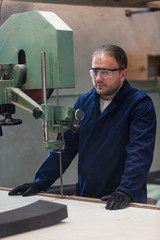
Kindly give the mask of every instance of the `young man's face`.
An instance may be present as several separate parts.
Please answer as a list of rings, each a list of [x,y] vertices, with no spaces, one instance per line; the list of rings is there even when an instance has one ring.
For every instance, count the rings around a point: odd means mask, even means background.
[[[98,94],[100,94],[103,99],[110,100],[114,97],[123,84],[125,78],[127,74],[127,69],[114,71],[111,72],[111,76],[105,76],[105,70],[100,70],[96,70],[98,71],[95,77],[92,77],[93,82],[95,87]],[[119,67],[114,57],[108,56],[103,53],[101,53],[93,57],[92,64],[92,68],[96,68],[111,69],[118,69]]]

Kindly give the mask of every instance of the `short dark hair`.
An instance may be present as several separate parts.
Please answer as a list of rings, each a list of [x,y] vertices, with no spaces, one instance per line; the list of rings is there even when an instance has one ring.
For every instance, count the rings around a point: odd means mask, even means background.
[[[106,55],[111,56],[115,58],[120,68],[122,68],[126,69],[127,67],[127,63],[128,61],[127,56],[124,50],[118,46],[111,44],[105,44],[107,45],[103,45],[97,48],[94,52],[92,56],[93,57],[94,57],[99,54],[102,53],[104,53]]]

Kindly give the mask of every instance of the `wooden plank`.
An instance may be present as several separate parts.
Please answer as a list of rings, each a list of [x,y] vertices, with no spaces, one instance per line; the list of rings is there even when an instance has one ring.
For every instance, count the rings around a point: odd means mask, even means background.
[[[63,195],[63,199],[61,196],[62,195],[55,194],[43,193],[39,193],[35,195],[39,196],[53,198],[57,199],[61,199],[72,200],[86,202],[95,203],[106,204],[106,202],[102,201],[100,200],[102,199],[95,198],[91,198],[75,196],[71,196]],[[156,210],[160,210],[160,206],[149,204],[134,203],[130,203],[129,206],[130,207],[140,208]],[[9,191],[12,189],[8,188],[0,187],[0,192],[1,190],[4,191]]]
[[[72,200],[86,202],[95,203],[106,204],[106,202],[105,201],[101,201],[101,199],[95,198],[91,198],[75,196],[68,196],[64,195],[63,198],[64,199],[68,200]],[[149,204],[137,203],[130,203],[128,207],[143,208],[145,209],[160,210],[160,206],[156,205]],[[54,194],[38,193],[40,194],[36,194],[36,195],[48,197],[52,198],[61,199],[62,199],[60,195]]]
[[[135,1],[129,0],[46,0],[45,3],[61,4],[70,5],[78,5],[95,6],[101,6],[118,7],[146,7],[146,4],[151,0],[133,0]],[[42,0],[21,0],[22,3],[22,1],[29,2],[33,2],[44,3],[44,1]],[[21,1],[19,0],[11,0],[14,1]]]

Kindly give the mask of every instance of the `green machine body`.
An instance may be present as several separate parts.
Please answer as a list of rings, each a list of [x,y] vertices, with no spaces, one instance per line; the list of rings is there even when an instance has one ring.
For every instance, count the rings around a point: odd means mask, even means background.
[[[64,149],[64,142],[62,137],[55,141],[50,141],[48,137],[48,131],[59,133],[63,133],[69,129],[75,129],[79,121],[83,118],[83,114],[82,110],[76,111],[71,108],[57,106],[53,106],[47,103],[47,97],[49,97],[54,89],[69,88],[75,87],[74,76],[73,38],[73,32],[57,15],[52,12],[36,11],[32,12],[13,14],[0,28],[0,115],[6,117],[2,120],[0,120],[0,135],[2,135],[2,130],[1,126],[5,126],[19,124],[23,121],[19,119],[14,119],[10,116],[15,113],[15,106],[18,106],[32,113],[35,118],[41,118],[45,131],[43,145],[45,149]]]

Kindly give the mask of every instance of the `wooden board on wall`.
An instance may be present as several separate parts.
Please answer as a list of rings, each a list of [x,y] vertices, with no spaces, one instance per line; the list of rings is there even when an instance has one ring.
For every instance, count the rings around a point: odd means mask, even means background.
[[[128,80],[158,80],[160,77],[160,53],[154,53],[136,52],[129,52],[131,53],[127,53],[128,57],[128,71],[127,76]]]

